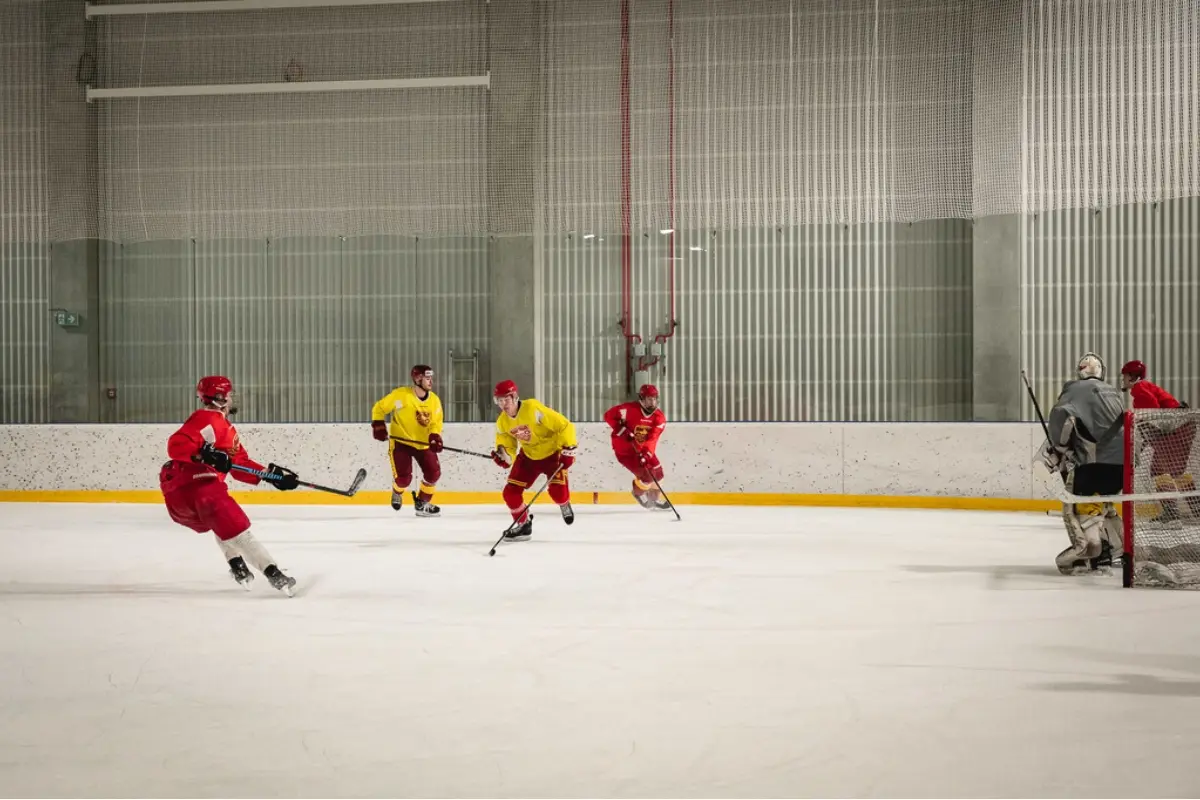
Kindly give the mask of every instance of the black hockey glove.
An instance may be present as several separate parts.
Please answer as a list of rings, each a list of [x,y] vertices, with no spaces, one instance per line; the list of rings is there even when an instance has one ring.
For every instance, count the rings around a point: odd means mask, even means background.
[[[271,463],[268,467],[267,471],[269,474],[266,479],[272,483],[277,489],[284,491],[295,490],[298,486],[298,477],[296,473],[287,468]]]
[[[220,472],[227,473],[231,470],[233,462],[229,453],[215,448],[212,444],[206,442],[201,448],[197,456],[198,460]]]

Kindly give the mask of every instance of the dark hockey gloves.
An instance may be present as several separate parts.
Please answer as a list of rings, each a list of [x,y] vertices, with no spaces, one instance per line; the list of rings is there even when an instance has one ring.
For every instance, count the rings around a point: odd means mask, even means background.
[[[428,438],[429,446],[429,450],[436,454],[442,452],[444,445],[442,438],[438,433],[431,433]]]
[[[272,483],[277,489],[284,491],[295,490],[298,486],[298,478],[297,473],[287,468],[271,463],[268,467],[267,472],[271,474],[265,479]]]
[[[197,460],[217,470],[218,472],[227,473],[231,470],[233,462],[229,453],[215,448],[212,444],[206,442],[200,449],[196,457]]]
[[[379,441],[388,441],[388,432],[385,422],[381,420],[372,421],[372,432],[375,439]]]

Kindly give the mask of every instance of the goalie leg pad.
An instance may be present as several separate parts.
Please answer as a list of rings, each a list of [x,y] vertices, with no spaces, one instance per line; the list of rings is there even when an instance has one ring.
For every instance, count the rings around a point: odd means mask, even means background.
[[[1061,569],[1065,561],[1086,560],[1099,556],[1101,552],[1101,538],[1104,522],[1103,510],[1100,504],[1080,504],[1067,507],[1071,510],[1064,514],[1063,520],[1072,546],[1056,559]],[[1089,513],[1080,509],[1091,509]]]

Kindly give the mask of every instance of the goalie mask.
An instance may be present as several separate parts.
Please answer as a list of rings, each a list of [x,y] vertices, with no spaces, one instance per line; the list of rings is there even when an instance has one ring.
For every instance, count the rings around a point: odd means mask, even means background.
[[[1093,352],[1088,352],[1079,358],[1077,365],[1077,375],[1080,380],[1092,378],[1103,380],[1106,373],[1106,368],[1102,358]]]

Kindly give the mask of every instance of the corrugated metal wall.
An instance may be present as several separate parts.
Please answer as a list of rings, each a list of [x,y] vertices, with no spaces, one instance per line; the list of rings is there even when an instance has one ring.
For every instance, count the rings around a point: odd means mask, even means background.
[[[48,421],[50,381],[50,250],[46,233],[48,221],[47,122],[46,29],[41,7],[31,3],[0,3],[0,423],[35,423]]]
[[[361,239],[308,238],[145,243],[106,248],[101,273],[103,336],[101,372],[103,386],[117,389],[117,399],[106,404],[106,421],[174,421],[196,406],[191,388],[200,374],[226,374],[236,383],[241,417],[250,421],[311,422],[366,420],[373,402],[396,385],[407,384],[411,365],[423,361],[448,381],[450,348],[487,350],[488,286],[485,238],[419,239],[412,237],[369,237]],[[435,387],[445,397],[449,387]]]
[[[110,399],[101,394],[101,413],[103,422],[155,422],[178,421],[195,407],[193,389],[198,376],[196,372],[195,285],[194,253],[191,243],[166,241],[123,244],[106,243],[102,246],[99,283],[100,333],[100,378],[103,389],[116,389],[116,398]]]
[[[675,244],[677,334],[665,343],[665,357],[649,371],[673,420],[954,420],[971,418],[971,224],[960,221],[937,221],[910,225],[814,226],[729,232],[679,232]],[[546,384],[543,399],[578,420],[596,420],[610,404],[624,400],[624,342],[617,324],[621,308],[620,246],[617,237],[548,239],[545,263]],[[668,236],[654,232],[634,239],[632,330],[647,344],[669,330]]]
[[[1200,401],[1200,262],[1200,197],[1145,205],[1133,205],[1098,210],[1063,211],[1027,217],[1023,221],[1022,281],[1023,285],[1023,359],[1043,408],[1054,401],[1064,381],[1072,377],[1077,357],[1090,350],[1105,358],[1110,380],[1116,384],[1122,364],[1134,358],[1146,362],[1150,379],[1196,406]],[[1033,418],[1033,407],[1026,399],[1025,418]]]

